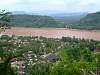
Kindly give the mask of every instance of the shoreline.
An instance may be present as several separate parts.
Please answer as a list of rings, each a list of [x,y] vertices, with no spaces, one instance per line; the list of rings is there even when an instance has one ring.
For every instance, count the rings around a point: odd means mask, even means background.
[[[22,28],[35,29],[44,29],[42,30],[47,29],[51,29],[64,30],[74,30],[87,31],[100,31],[100,30],[92,29],[77,29],[65,28],[58,28],[54,27],[56,28],[52,27],[43,27],[39,28],[29,27],[10,27],[13,28]]]

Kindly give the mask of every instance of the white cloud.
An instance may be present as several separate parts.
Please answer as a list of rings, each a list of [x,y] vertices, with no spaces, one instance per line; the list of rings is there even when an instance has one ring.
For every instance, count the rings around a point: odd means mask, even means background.
[[[49,9],[49,10],[59,10],[59,9],[62,10],[66,8],[66,5],[67,3],[66,4],[64,0],[49,0],[47,2],[44,1],[44,4],[43,5],[41,5],[46,10],[47,9],[48,10]],[[49,8],[47,9],[47,8]]]
[[[77,11],[78,12],[82,11],[86,12],[84,11],[96,10],[94,11],[99,10],[100,10],[99,5],[100,7],[100,0],[4,0],[2,1],[0,0],[0,8],[4,8],[9,9],[14,11],[19,10],[24,11],[22,10],[27,11],[40,11],[44,10],[53,11],[57,11],[64,12],[64,11],[68,12],[72,12]]]
[[[79,5],[88,6],[86,5],[96,4],[97,2],[97,0],[80,0],[82,1],[78,0],[79,1]]]
[[[13,4],[18,2],[20,0],[0,0],[0,6],[8,5]]]

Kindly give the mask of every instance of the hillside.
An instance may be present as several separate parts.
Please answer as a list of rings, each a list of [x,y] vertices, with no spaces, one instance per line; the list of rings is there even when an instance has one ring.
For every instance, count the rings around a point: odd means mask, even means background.
[[[76,24],[71,26],[74,28],[85,29],[100,29],[100,12],[95,12],[97,13],[91,13],[85,16],[84,18],[80,19],[80,21]]]
[[[25,15],[19,14],[21,15],[13,15],[12,19],[11,20],[11,26],[25,27],[64,27],[64,23],[63,25],[62,23],[57,21],[51,17],[49,16],[45,16],[33,15],[29,15],[23,14]]]
[[[96,75],[97,72],[98,74],[99,75],[100,68],[99,70],[100,64],[100,41],[89,40],[73,38],[66,37],[62,37],[62,39],[58,39],[41,37],[22,36],[13,36],[11,37],[6,35],[2,35],[0,38],[0,75]],[[90,73],[92,72],[93,74]],[[82,70],[84,71],[81,71]]]
[[[66,24],[70,24],[74,23],[78,21],[81,21],[79,20],[87,15],[87,13],[63,13],[61,14],[56,14],[52,16],[56,19],[56,20],[64,22]]]

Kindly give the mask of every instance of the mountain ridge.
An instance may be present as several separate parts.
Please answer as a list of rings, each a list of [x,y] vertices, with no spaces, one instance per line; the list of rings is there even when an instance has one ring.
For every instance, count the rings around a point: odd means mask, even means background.
[[[76,23],[70,26],[71,28],[82,29],[97,30],[95,29],[100,30],[100,10],[99,12],[91,13],[87,14],[86,16],[82,18]]]
[[[20,15],[12,15],[11,24],[10,22],[11,26],[24,27],[59,27],[57,28],[61,27],[64,27],[64,24],[60,23],[62,22],[57,21],[52,17],[48,16],[34,15],[18,14]]]

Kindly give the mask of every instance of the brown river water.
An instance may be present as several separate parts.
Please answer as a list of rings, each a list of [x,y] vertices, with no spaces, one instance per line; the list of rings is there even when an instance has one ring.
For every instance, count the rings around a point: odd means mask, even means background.
[[[73,29],[59,28],[31,28],[17,27],[13,27],[10,29],[6,29],[5,32],[3,32],[0,34],[9,35],[24,36],[41,36],[49,38],[62,38],[63,36],[66,37],[71,37],[75,36],[77,38],[91,39],[96,40],[100,40],[100,30],[81,30]]]

